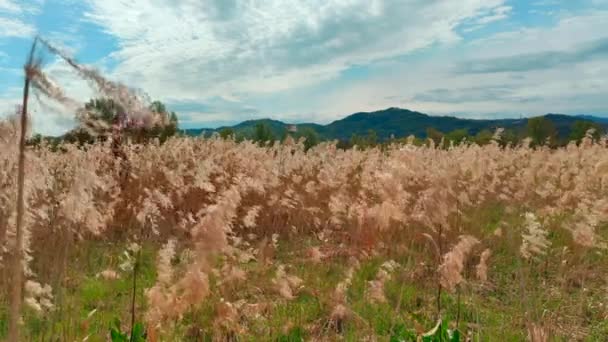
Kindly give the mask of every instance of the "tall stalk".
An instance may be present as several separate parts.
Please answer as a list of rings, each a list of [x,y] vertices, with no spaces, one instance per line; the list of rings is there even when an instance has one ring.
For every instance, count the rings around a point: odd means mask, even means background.
[[[437,320],[441,319],[441,298],[442,292],[441,277],[439,271],[437,271],[437,295],[436,297],[437,301],[436,306],[437,304]],[[441,265],[443,253],[442,239],[443,237],[443,226],[439,224],[438,237],[438,249],[439,253],[438,258],[438,268],[440,264]]]
[[[136,253],[135,257],[135,261],[133,270],[132,289],[131,312],[131,330],[130,341],[133,342],[135,337],[134,332],[136,317],[136,305],[137,283],[137,278],[140,265],[141,249],[140,245]]]
[[[25,149],[28,120],[27,115],[27,108],[29,93],[31,75],[34,67],[34,57],[37,41],[37,37],[33,42],[25,69],[25,76],[21,117],[20,124],[21,124],[19,145],[18,168],[18,180],[17,209],[15,243],[13,254],[12,274],[10,304],[10,313],[9,322],[8,341],[15,342],[19,341],[20,337],[20,328],[19,326],[21,315],[23,272],[23,232],[25,208],[24,190],[25,174]]]

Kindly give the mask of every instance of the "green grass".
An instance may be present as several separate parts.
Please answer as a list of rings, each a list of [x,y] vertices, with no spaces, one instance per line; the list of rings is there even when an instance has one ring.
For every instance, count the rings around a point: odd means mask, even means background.
[[[213,326],[220,297],[233,302],[243,299],[250,303],[266,303],[258,318],[246,317],[241,320],[243,331],[239,333],[239,341],[288,341],[313,340],[321,336],[334,340],[358,341],[374,335],[380,341],[389,341],[391,336],[399,333],[428,331],[436,324],[436,281],[432,274],[420,277],[415,275],[420,260],[427,262],[433,259],[427,255],[411,255],[426,252],[413,242],[409,251],[402,255],[394,251],[361,260],[347,293],[347,306],[352,312],[339,333],[328,326],[334,303],[332,296],[337,284],[343,280],[349,264],[346,257],[336,257],[316,264],[307,259],[305,251],[316,243],[310,239],[281,241],[274,262],[287,265],[288,274],[296,275],[304,281],[304,287],[293,300],[283,299],[274,288],[271,281],[277,268],[254,261],[241,267],[247,271],[248,281],[220,290],[212,286],[212,295],[197,309],[187,314],[176,324],[170,324],[163,331],[162,340],[205,341],[221,337]],[[478,256],[482,248],[492,248],[490,263],[490,285],[481,287],[474,279],[474,263],[467,265],[466,278],[471,280],[461,286],[459,302],[457,293],[442,292],[442,318],[453,326],[458,318],[459,329],[476,341],[522,341],[527,337],[526,323],[543,322],[551,331],[554,340],[584,339],[588,341],[599,341],[608,335],[607,310],[605,300],[608,259],[604,251],[576,248],[567,230],[553,227],[550,237],[552,248],[546,256],[535,262],[523,261],[518,254],[522,219],[516,214],[507,214],[502,208],[494,206],[472,216],[473,234],[484,237],[484,245],[473,253]],[[65,285],[56,300],[56,311],[40,316],[26,309],[24,320],[24,338],[30,341],[81,340],[88,336],[88,341],[107,341],[110,323],[118,317],[128,330],[132,284],[131,273],[120,272],[120,279],[106,280],[96,275],[106,268],[117,270],[125,245],[102,242],[89,242],[82,245],[70,255]],[[147,245],[142,250],[137,292],[137,318],[142,321],[146,306],[144,289],[153,285],[156,278],[155,265],[157,246]],[[368,282],[374,279],[382,263],[390,259],[397,261],[401,265],[385,284],[386,303],[371,303],[366,297]],[[7,309],[4,304],[0,309],[0,338],[6,335]],[[491,237],[498,226],[503,226],[503,237]],[[568,247],[567,262],[561,263],[563,247]],[[599,232],[606,236],[608,228],[601,227]]]

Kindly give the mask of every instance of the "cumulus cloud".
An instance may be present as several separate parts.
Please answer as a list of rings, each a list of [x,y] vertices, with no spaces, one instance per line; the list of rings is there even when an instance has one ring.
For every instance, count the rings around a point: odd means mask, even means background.
[[[604,58],[608,57],[608,38],[604,38],[578,47],[573,51],[546,51],[501,57],[467,61],[461,64],[458,68],[461,73],[481,73],[504,72],[521,72],[542,69],[548,69],[581,62],[598,58]]]
[[[359,82],[352,82],[339,90],[326,94],[319,109],[328,117],[350,111],[373,110],[394,106],[399,106],[433,114],[452,114],[457,113],[461,116],[482,117],[492,113],[500,113],[507,116],[534,115],[556,112],[575,114],[586,113],[605,115],[608,111],[608,104],[604,94],[608,93],[608,63],[607,54],[608,22],[605,11],[564,17],[553,26],[533,29],[527,28],[498,33],[478,40],[461,44],[457,50],[450,49],[439,52],[427,59],[414,59],[392,64],[383,71],[375,71],[372,78]]]
[[[409,53],[436,43],[455,42],[459,39],[454,30],[463,21],[483,15],[504,5],[505,0],[425,1],[378,0],[270,0],[257,2],[229,0],[186,0],[178,2],[166,0],[143,0],[125,1],[91,0],[91,9],[86,16],[118,39],[122,48],[112,55],[120,63],[116,73],[133,83],[140,84],[155,96],[176,99],[196,99],[228,93],[258,93],[279,91],[307,86],[337,77],[339,73],[354,64],[362,64]]]
[[[21,7],[19,6],[14,2],[10,0],[0,0],[0,12],[17,13],[21,12]]]
[[[32,36],[34,34],[35,30],[34,26],[26,22],[30,15],[38,13],[39,9],[38,3],[32,3],[18,2],[11,0],[0,0],[0,38],[7,37],[15,37],[19,38]]]
[[[5,17],[0,17],[0,37],[28,37],[32,35],[35,31],[34,27],[18,19],[13,19]]]
[[[166,102],[169,108],[179,113],[184,127],[210,127],[256,118],[267,117],[293,122],[312,121],[326,123],[352,113],[399,106],[433,114],[454,114],[475,117],[496,113],[513,116],[551,112],[580,113],[605,113],[608,109],[604,94],[608,91],[608,11],[601,9],[605,0],[581,0],[582,5],[574,12],[570,1],[556,0],[522,4],[504,0],[423,1],[411,0],[276,0],[254,1],[234,0],[87,0],[72,7],[85,18],[44,34],[73,54],[87,56],[89,61],[104,66],[112,78],[146,91],[151,97]],[[94,94],[61,63],[49,65],[51,75],[73,95],[84,101]],[[16,0],[0,0],[0,17],[18,21],[35,13],[37,0],[28,6]],[[40,127],[57,132],[72,125],[70,113],[55,112],[48,114],[41,109]],[[521,26],[515,14],[538,10],[560,13],[548,21]],[[72,0],[46,0],[64,3]],[[475,34],[458,34],[475,30]],[[105,43],[93,46],[92,41]]]
[[[512,6],[499,6],[489,10],[488,12],[473,19],[469,25],[463,29],[465,33],[473,31],[480,29],[489,24],[494,22],[503,20],[508,18],[512,11]]]

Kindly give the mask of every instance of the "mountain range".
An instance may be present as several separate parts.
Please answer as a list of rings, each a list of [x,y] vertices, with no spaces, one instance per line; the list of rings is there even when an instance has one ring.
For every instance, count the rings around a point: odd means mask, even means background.
[[[366,135],[370,130],[374,130],[379,140],[385,140],[391,137],[404,137],[412,134],[418,137],[426,137],[427,128],[433,128],[444,133],[459,129],[466,129],[470,135],[474,135],[485,129],[492,131],[499,127],[507,129],[520,130],[525,129],[528,119],[467,119],[450,116],[433,116],[418,112],[399,108],[388,108],[388,109],[372,112],[362,112],[353,114],[325,125],[310,123],[295,124],[299,132],[306,128],[313,128],[322,139],[328,139],[349,140],[354,134],[361,135]],[[259,123],[265,124],[276,137],[281,137],[290,124],[281,121],[269,119],[259,119],[257,120],[248,120],[232,126],[225,126],[213,129],[186,129],[186,134],[196,136],[205,133],[219,132],[225,129],[231,129],[238,135],[250,137],[254,134],[255,128]],[[574,122],[579,121],[592,121],[608,129],[608,118],[588,115],[547,114],[542,117],[552,121],[560,137],[567,137]]]

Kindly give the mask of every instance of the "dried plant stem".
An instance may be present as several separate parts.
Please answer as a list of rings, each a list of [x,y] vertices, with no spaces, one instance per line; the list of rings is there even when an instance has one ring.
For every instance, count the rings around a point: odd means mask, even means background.
[[[437,271],[437,320],[441,319],[441,297],[442,293],[441,276],[439,271]],[[442,261],[441,261],[443,254],[442,237],[443,233],[443,229],[442,225],[439,225],[438,236],[438,251],[439,249],[438,261],[437,265],[441,265]],[[439,269],[439,266],[436,268]]]
[[[458,330],[460,320],[461,310],[461,289],[459,285],[457,288],[457,314],[456,323],[456,327]]]
[[[398,316],[400,314],[402,303],[403,294],[405,286],[405,282],[402,282],[401,285],[398,299],[397,304],[395,310],[395,312]],[[390,329],[391,333],[394,331],[395,326],[397,322],[396,320],[392,320],[391,327]]]
[[[135,262],[133,269],[132,295],[131,308],[131,323],[130,330],[131,332],[130,341],[134,341],[134,331],[136,316],[136,304],[137,282],[137,278],[139,267],[140,262],[141,248],[137,250]]]
[[[14,247],[13,256],[11,290],[10,316],[9,321],[8,341],[15,342],[19,341],[20,337],[20,331],[19,326],[21,315],[23,264],[23,231],[25,208],[24,192],[25,172],[25,151],[27,128],[28,123],[27,118],[27,108],[30,84],[30,76],[33,66],[33,62],[37,39],[32,46],[27,63],[25,67],[25,75],[21,121],[19,145],[18,170],[17,216],[16,221],[15,243]]]
[[[460,328],[459,327],[460,318],[461,310],[461,290],[460,286],[457,286],[457,310],[456,329]],[[460,217],[460,200],[456,200],[457,215],[456,217],[457,221],[456,225],[459,233],[461,232]]]

